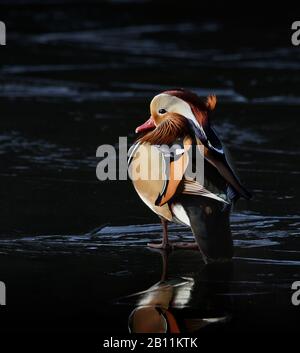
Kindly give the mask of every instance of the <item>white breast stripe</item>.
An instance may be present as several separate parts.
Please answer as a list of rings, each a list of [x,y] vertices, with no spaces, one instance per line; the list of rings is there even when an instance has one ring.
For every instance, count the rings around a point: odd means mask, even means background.
[[[176,150],[175,154],[178,155],[182,154],[186,151],[183,149],[178,149],[180,148],[176,149]]]

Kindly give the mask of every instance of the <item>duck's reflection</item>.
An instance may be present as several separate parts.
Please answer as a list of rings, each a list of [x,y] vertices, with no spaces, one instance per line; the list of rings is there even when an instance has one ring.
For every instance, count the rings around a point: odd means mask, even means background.
[[[211,276],[215,277],[217,271],[222,270],[222,279],[226,284],[226,275],[231,274],[231,269],[226,269],[213,265],[207,265],[201,272],[196,284],[194,278],[188,277],[168,278],[168,261],[170,253],[164,250],[159,250],[162,260],[162,273],[160,281],[145,291],[138,293],[139,298],[136,303],[135,307],[130,314],[128,322],[129,332],[134,333],[190,333],[195,332],[208,325],[208,324],[226,322],[230,317],[227,304],[220,307],[220,297],[211,292],[215,290],[212,285],[213,281]],[[206,314],[210,313],[217,314],[212,317]],[[190,301],[195,301],[192,305]]]

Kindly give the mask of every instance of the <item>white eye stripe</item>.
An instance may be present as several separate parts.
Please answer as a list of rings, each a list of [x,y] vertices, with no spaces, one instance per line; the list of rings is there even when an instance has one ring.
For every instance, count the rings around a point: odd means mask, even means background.
[[[180,98],[165,93],[161,93],[153,98],[152,103],[151,101],[150,107],[152,106],[154,112],[159,107],[165,107],[166,111],[171,113],[173,112],[181,115],[192,121],[195,125],[201,131],[203,135],[205,135],[204,131],[202,127],[197,120],[191,109],[190,105],[186,102]]]

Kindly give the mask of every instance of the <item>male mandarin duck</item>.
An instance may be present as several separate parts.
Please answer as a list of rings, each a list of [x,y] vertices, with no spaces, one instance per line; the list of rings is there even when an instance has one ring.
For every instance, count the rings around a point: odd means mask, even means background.
[[[161,244],[149,243],[149,247],[166,249],[172,247],[199,248],[205,262],[227,261],[233,257],[233,249],[229,217],[232,206],[239,197],[250,199],[251,195],[241,183],[235,172],[227,152],[210,123],[210,116],[216,105],[216,96],[212,95],[203,100],[194,93],[181,89],[175,89],[162,92],[154,97],[150,104],[150,118],[135,130],[141,135],[129,152],[129,168],[135,189],[140,197],[161,219],[163,227],[163,240]],[[197,243],[176,244],[172,245],[168,240],[167,221],[183,224],[190,227]],[[186,171],[193,169],[197,161],[202,156],[202,170],[204,177],[201,182],[195,175],[191,175]],[[161,178],[141,178],[138,173],[143,165],[152,172],[159,170]],[[169,147],[166,153],[165,145]],[[191,155],[191,151],[197,152]]]

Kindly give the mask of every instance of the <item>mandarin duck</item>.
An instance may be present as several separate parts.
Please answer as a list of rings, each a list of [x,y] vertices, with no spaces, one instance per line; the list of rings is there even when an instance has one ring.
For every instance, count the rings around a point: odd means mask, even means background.
[[[150,104],[150,118],[143,124],[136,128],[139,137],[130,149],[128,162],[130,175],[137,193],[147,206],[160,217],[163,228],[163,239],[161,244],[151,243],[147,245],[153,248],[168,249],[174,247],[199,249],[206,263],[231,260],[233,253],[233,245],[230,227],[230,213],[232,206],[239,197],[250,199],[251,195],[242,184],[235,171],[228,152],[210,123],[211,112],[215,109],[217,98],[213,95],[203,99],[194,93],[183,89],[174,89],[160,93],[153,98]],[[190,227],[195,238],[196,242],[192,243],[177,243],[171,244],[168,238],[168,222],[173,222],[185,225]],[[188,171],[195,169],[198,160],[202,160],[200,171],[202,178]],[[146,170],[146,177],[141,177],[141,169]],[[154,173],[156,177],[151,177]]]

